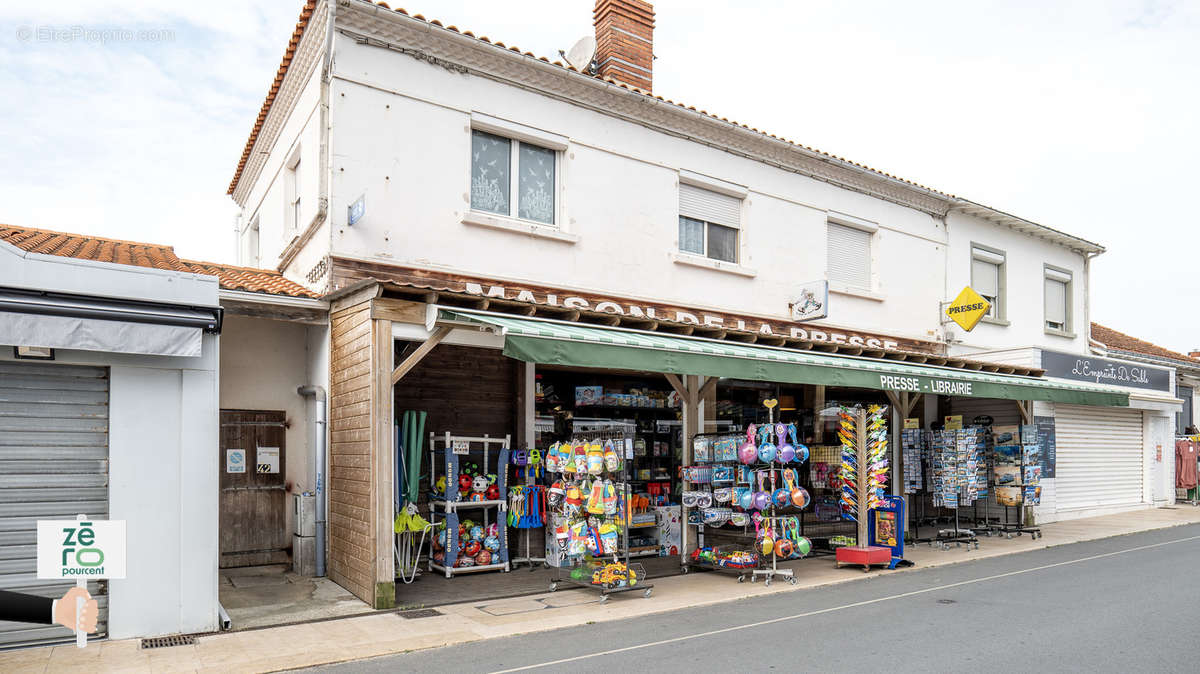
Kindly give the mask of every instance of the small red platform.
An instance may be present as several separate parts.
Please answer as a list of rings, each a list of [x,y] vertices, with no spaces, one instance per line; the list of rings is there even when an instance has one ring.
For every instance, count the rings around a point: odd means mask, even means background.
[[[836,560],[839,568],[842,564],[861,565],[865,571],[869,570],[871,565],[879,564],[888,565],[891,561],[891,548],[878,546],[844,546],[836,549]]]

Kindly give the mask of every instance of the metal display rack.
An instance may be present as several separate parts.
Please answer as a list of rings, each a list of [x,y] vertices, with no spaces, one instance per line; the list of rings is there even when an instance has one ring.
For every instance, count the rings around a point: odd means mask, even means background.
[[[439,518],[445,522],[446,540],[444,547],[445,557],[443,563],[435,562],[430,554],[429,569],[443,572],[448,579],[458,574],[497,570],[507,572],[511,569],[508,557],[506,516],[507,504],[505,498],[510,435],[503,438],[455,436],[446,431],[442,437],[430,432],[430,485],[436,484],[436,474],[440,466],[444,472],[446,493],[437,498],[431,494],[430,505],[430,523],[436,525]],[[457,566],[460,512],[479,510],[485,532],[491,522],[498,523],[499,550],[492,557],[500,560],[484,565]],[[482,474],[487,475],[493,452],[497,454],[497,485],[502,498],[495,500],[450,500],[451,492],[458,482],[462,457],[480,457]]]
[[[741,531],[734,532],[724,531],[719,532],[737,539],[750,539],[757,545],[759,531],[763,528],[769,528],[773,539],[777,527],[786,520],[795,518],[797,527],[802,526],[802,510],[794,515],[779,515],[778,508],[772,495],[781,487],[780,476],[789,466],[772,458],[769,462],[759,459],[749,464],[740,463],[736,458],[708,456],[708,461],[695,463],[712,466],[731,465],[733,472],[749,469],[759,480],[760,490],[768,494],[767,508],[756,508],[761,517],[752,533],[749,523],[741,525]],[[722,567],[702,560],[683,557],[681,564],[682,572],[687,573],[691,567],[716,570],[737,575],[738,582],[743,582],[747,576],[754,583],[761,577],[768,587],[776,576],[784,578],[793,585],[798,582],[792,569],[778,568],[779,556],[772,552],[766,556],[756,552],[760,562],[753,568]],[[774,422],[774,401],[767,401],[768,415],[768,424],[763,427],[763,442],[770,442],[769,437],[783,443],[777,436],[782,425],[776,426]],[[728,438],[729,433],[706,433],[694,435],[692,440],[719,437]],[[706,525],[702,517],[697,526],[697,543],[702,542]],[[687,542],[688,528],[685,511],[685,525],[683,529],[683,550],[690,549]],[[745,434],[746,442],[752,442],[757,427],[752,424]],[[711,477],[708,483],[696,479],[688,480],[685,476],[685,485],[712,485]],[[807,460],[807,453],[804,459],[795,462],[794,469],[798,471]],[[729,483],[731,491],[738,493],[732,486],[739,483],[735,480]],[[725,525],[722,521],[715,528]],[[771,485],[766,489],[767,479]],[[730,506],[739,506],[736,502]]]
[[[632,516],[630,509],[630,488],[628,480],[628,468],[632,447],[633,437],[625,427],[618,425],[604,429],[602,420],[590,430],[578,430],[573,433],[570,445],[612,442],[617,453],[619,465],[614,472],[606,464],[600,474],[590,473],[592,477],[612,480],[617,493],[617,513],[612,516],[605,515],[605,519],[616,524],[620,532],[617,548],[611,555],[584,556],[574,563],[557,566],[554,577],[549,586],[551,592],[557,591],[561,583],[598,591],[602,602],[607,601],[611,594],[639,591],[647,598],[651,597],[653,585],[645,582],[646,574],[644,566],[630,561],[629,542],[629,532]],[[634,582],[614,583],[592,583],[593,572],[604,568],[609,563],[624,565],[627,580],[631,575]],[[566,515],[562,510],[567,507],[564,499],[564,504],[559,506],[560,515]]]
[[[936,545],[946,551],[952,543],[959,548],[966,542],[968,551],[972,543],[977,550],[979,545],[978,537],[973,530],[963,528],[960,519],[961,504],[957,500],[967,488],[963,476],[964,467],[958,456],[958,431],[935,431],[931,439],[933,444],[930,461],[940,461],[943,466],[939,480],[951,480],[955,497],[954,505],[934,503],[935,507],[939,507],[953,511],[953,528],[939,529],[936,536],[927,538],[916,538],[913,543],[927,543],[932,546]],[[939,478],[931,475],[931,491],[937,492],[934,488]],[[944,485],[941,490],[945,493]]]

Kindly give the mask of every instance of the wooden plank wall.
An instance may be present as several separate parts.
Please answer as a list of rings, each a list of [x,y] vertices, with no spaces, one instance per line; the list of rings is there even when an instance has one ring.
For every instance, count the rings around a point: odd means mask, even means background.
[[[480,436],[486,433],[494,437],[515,434],[518,422],[517,387],[520,362],[504,356],[500,350],[448,345],[443,343],[433,350],[397,384],[395,392],[395,408],[399,414],[406,410],[422,410],[428,412],[424,431],[442,434],[447,431],[457,434]],[[402,343],[408,352],[416,348],[419,343]],[[423,469],[428,470],[428,457],[423,457]]]
[[[372,454],[371,450],[372,346],[373,334],[369,301],[331,314],[331,390],[329,410],[330,440],[328,536],[329,542],[328,571],[330,578],[363,600],[374,605],[375,595],[374,577],[376,549],[372,513]]]

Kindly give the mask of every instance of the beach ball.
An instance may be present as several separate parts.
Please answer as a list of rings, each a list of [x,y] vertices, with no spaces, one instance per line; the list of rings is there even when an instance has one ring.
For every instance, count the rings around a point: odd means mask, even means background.
[[[500,549],[500,542],[497,536],[492,535],[485,538],[483,542],[483,546],[487,551],[496,552]]]
[[[794,550],[794,546],[792,541],[786,538],[782,538],[774,542],[774,553],[777,557],[786,559],[792,557]]]
[[[471,540],[476,541],[482,541],[484,537],[483,527],[476,525],[471,528],[469,533]]]
[[[440,550],[444,548],[446,541],[446,532],[443,528],[442,530],[438,531],[433,540],[432,545],[435,550]]]
[[[772,500],[777,507],[781,508],[786,507],[791,503],[789,491],[784,488],[779,488],[774,491],[772,495]]]
[[[796,457],[796,452],[794,447],[789,443],[784,443],[778,447],[777,457],[780,462],[785,463],[792,462]]]
[[[806,445],[801,444],[796,446],[794,452],[794,458],[797,463],[802,463],[808,460],[810,456],[810,452]]]
[[[750,510],[753,506],[753,493],[747,489],[742,491],[739,500],[738,505],[745,510]]]
[[[762,510],[766,509],[770,503],[770,498],[766,491],[754,492],[753,502],[753,506],[755,509]]]
[[[811,500],[809,493],[803,487],[797,487],[792,489],[789,496],[791,504],[797,508],[802,509],[808,506]]]
[[[490,564],[492,560],[492,553],[486,550],[481,550],[475,557],[475,562],[477,565],[484,566]]]
[[[764,463],[770,463],[774,461],[777,455],[777,448],[772,442],[766,442],[757,448],[758,459]]]
[[[470,541],[464,546],[463,551],[467,557],[473,557],[477,555],[482,548],[480,541]]]
[[[748,465],[755,463],[758,457],[758,450],[753,441],[748,440],[741,445],[738,451],[738,458],[741,463]]]
[[[806,556],[812,551],[812,545],[811,540],[805,537],[800,537],[795,544],[795,551],[800,557]]]

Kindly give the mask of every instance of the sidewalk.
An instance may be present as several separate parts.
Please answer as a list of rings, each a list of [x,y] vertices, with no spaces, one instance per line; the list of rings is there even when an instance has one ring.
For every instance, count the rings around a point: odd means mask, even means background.
[[[647,600],[638,593],[615,596],[605,604],[597,603],[597,595],[587,590],[564,590],[527,597],[444,606],[437,609],[442,615],[410,620],[389,611],[368,616],[200,637],[195,645],[141,651],[139,640],[112,641],[93,644],[82,650],[66,645],[0,653],[0,672],[55,672],[84,666],[93,671],[263,672],[318,665],[582,624],[591,621],[616,620],[683,608],[860,579],[894,571],[873,571],[869,574],[855,568],[836,569],[830,556],[794,562],[798,585],[776,582],[769,588],[760,583],[738,583],[728,574],[704,573],[653,579],[653,596]],[[1200,508],[1180,505],[1170,509],[1152,509],[1044,525],[1042,539],[983,537],[978,550],[952,547],[944,551],[925,545],[909,548],[907,556],[920,569],[1168,527],[1200,523]]]

